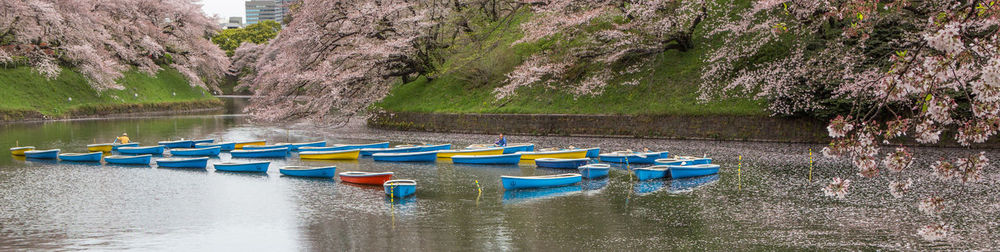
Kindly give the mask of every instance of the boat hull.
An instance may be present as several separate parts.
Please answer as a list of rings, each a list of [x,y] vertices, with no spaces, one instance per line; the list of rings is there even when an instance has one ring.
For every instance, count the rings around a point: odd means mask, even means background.
[[[37,159],[57,159],[58,155],[60,151],[59,149],[53,149],[49,150],[39,150],[25,151],[24,154],[26,158]]]
[[[291,146],[287,144],[281,145],[276,145],[255,145],[243,146],[242,150],[254,150],[275,149],[286,149],[284,150],[289,151],[291,150]]]
[[[18,147],[10,148],[11,154],[15,156],[25,156],[24,152],[26,151],[30,151],[35,149],[34,147],[26,146],[24,147]]]
[[[505,147],[504,146],[504,150],[503,154],[512,154],[518,152],[529,152],[534,151],[535,144],[522,144],[520,145],[509,145]]]
[[[131,156],[109,156],[104,158],[104,161],[109,164],[113,164],[136,165],[149,165],[151,161],[152,155],[146,154],[147,155]]]
[[[420,148],[415,152],[439,151],[444,150],[450,150],[452,146],[451,144],[442,144],[440,145],[432,145],[416,146]]]
[[[176,168],[206,168],[208,160],[207,156],[206,158],[189,158],[175,160],[173,159],[161,159],[156,161],[157,167]]]
[[[582,181],[582,176],[579,174],[562,174],[565,176],[536,176],[528,177],[506,176],[502,176],[501,179],[503,186],[506,190],[517,189],[538,188],[553,187],[571,185]]]
[[[135,155],[148,154],[161,155],[164,151],[164,146],[148,146],[146,147],[122,147],[118,148],[117,152],[124,154],[131,154]]]
[[[279,148],[277,149],[248,150],[234,150],[230,152],[231,156],[234,158],[285,158],[288,154],[287,148]]]
[[[233,172],[267,172],[270,162],[249,162],[247,163],[219,163],[213,164],[214,170]]]
[[[438,152],[436,151],[430,151],[426,152],[397,153],[379,153],[373,154],[374,161],[387,162],[434,162],[437,160]]]
[[[559,151],[537,152],[518,152],[523,155],[521,157],[522,160],[533,160],[541,158],[558,158],[569,159],[586,158],[587,150],[582,149],[578,150],[563,150]]]
[[[90,152],[92,153],[78,154],[70,154],[72,153],[64,154],[59,154],[59,159],[63,161],[84,162],[100,162],[103,156],[103,152]]]
[[[89,152],[110,152],[115,148],[113,148],[115,144],[109,143],[105,143],[107,144],[91,144],[87,145],[87,148]]]
[[[377,153],[403,153],[414,152],[418,151],[421,147],[400,147],[396,148],[370,148],[360,149],[361,156],[371,156]]]
[[[516,165],[521,161],[520,154],[504,154],[500,155],[460,155],[451,157],[452,162],[458,164],[484,164],[507,165]]]
[[[221,151],[230,151],[235,150],[235,148],[236,144],[231,142],[225,142],[223,143],[199,143],[195,144],[195,148],[203,148],[216,147],[220,147]]]
[[[535,162],[538,167],[545,168],[568,169],[575,169],[581,166],[585,165],[589,162],[589,158],[571,159],[547,158],[542,158],[540,159],[536,159]]]
[[[639,181],[649,180],[656,179],[667,178],[671,177],[670,169],[666,166],[650,166],[652,167],[637,168],[633,169],[634,173]]]
[[[266,141],[264,140],[256,140],[252,141],[234,142],[234,148],[237,149],[242,149],[246,146],[251,146],[266,145]]]
[[[192,141],[194,145],[201,144],[210,144],[214,143],[214,139],[199,139],[195,140],[192,140]]]
[[[383,183],[384,190],[387,195],[393,198],[404,198],[415,194],[416,189],[416,185],[415,181],[409,180],[391,180]]]
[[[139,147],[139,143],[137,142],[131,142],[133,143],[120,144],[116,144],[112,146],[112,151],[118,151],[119,148],[124,147]]]
[[[158,144],[167,148],[190,148],[194,147],[194,142],[190,140],[180,140],[178,141],[162,141],[158,142]]]
[[[290,144],[290,147],[291,151],[297,151],[302,147],[324,147],[328,144],[327,143],[326,141],[319,141],[315,142],[301,143],[296,143]]]
[[[360,173],[345,172],[339,174],[341,181],[349,183],[369,185],[383,185],[387,181],[391,180],[393,174],[392,172],[374,173],[366,173],[368,172]]]
[[[664,158],[668,152],[657,152],[655,153],[623,154],[625,155],[613,153],[599,155],[599,160],[602,162],[623,163],[636,164],[654,164],[656,159]]]
[[[279,172],[284,175],[290,176],[301,177],[328,178],[333,178],[336,174],[336,167],[323,167],[325,168],[307,169],[303,170],[299,169],[280,169]]]
[[[608,176],[610,170],[610,166],[604,165],[603,166],[597,165],[586,165],[578,168],[581,174],[584,178],[591,179],[600,178]]]
[[[710,175],[717,174],[719,170],[720,166],[712,164],[698,164],[700,165],[676,166],[667,166],[670,168],[671,176],[676,179],[685,178],[705,176]]]
[[[437,154],[439,158],[450,158],[457,155],[498,155],[503,154],[504,150],[503,148],[493,148],[491,149],[487,149],[465,150],[453,150],[441,151]]]
[[[360,150],[354,149],[356,150],[325,151],[303,151],[299,152],[299,158],[307,160],[357,160],[360,156]]]
[[[215,146],[217,147],[199,148],[195,148],[175,149],[171,150],[171,155],[176,156],[218,156],[221,152],[221,147]]]

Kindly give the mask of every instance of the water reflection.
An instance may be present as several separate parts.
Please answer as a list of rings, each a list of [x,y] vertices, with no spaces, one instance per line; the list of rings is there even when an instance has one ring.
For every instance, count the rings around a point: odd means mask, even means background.
[[[669,192],[674,193],[689,192],[699,187],[707,185],[715,182],[719,180],[719,176],[717,173],[716,175],[702,176],[700,177],[686,178],[670,180],[670,187]]]
[[[572,185],[568,186],[547,188],[532,189],[506,190],[503,194],[503,204],[514,204],[539,200],[563,196],[570,195],[581,192],[583,188],[579,185]]]

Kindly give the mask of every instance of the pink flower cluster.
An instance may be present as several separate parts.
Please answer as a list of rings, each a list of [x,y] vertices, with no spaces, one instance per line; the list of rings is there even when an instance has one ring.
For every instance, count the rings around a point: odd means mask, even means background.
[[[847,179],[843,179],[839,178],[833,178],[831,182],[825,187],[823,189],[824,194],[829,197],[834,197],[840,199],[844,199],[848,191],[849,185],[850,187],[851,180]]]

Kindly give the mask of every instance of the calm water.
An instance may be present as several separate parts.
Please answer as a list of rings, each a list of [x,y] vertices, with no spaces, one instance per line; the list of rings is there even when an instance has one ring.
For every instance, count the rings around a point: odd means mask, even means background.
[[[372,162],[371,158],[344,162],[302,161],[293,155],[286,159],[273,159],[268,174],[244,174],[202,170],[79,164],[0,157],[0,249],[103,249],[250,251],[371,249],[386,250],[498,250],[691,249],[708,250],[828,247],[865,248],[905,248],[942,245],[923,242],[906,234],[925,220],[902,213],[887,212],[862,198],[856,203],[842,203],[818,196],[820,183],[806,184],[802,167],[769,167],[738,176],[735,159],[717,159],[724,166],[719,175],[694,179],[636,182],[622,167],[612,171],[611,177],[567,187],[524,191],[503,191],[498,178],[502,175],[530,175],[563,173],[568,171],[536,168],[528,162],[515,166],[456,165],[446,161],[424,164]],[[329,137],[319,133],[252,124],[245,117],[225,113],[102,120],[86,120],[0,125],[0,142],[9,147],[17,142],[42,148],[60,148],[65,152],[84,152],[87,143],[112,141],[116,135],[127,131],[134,141],[149,144],[170,138],[212,138],[225,141],[264,139],[274,142],[326,140],[330,143],[362,143],[383,140]],[[380,188],[341,183],[337,180],[303,179],[280,176],[277,168],[286,165],[337,165],[339,171],[394,171],[397,177],[418,180],[417,196],[391,204]],[[996,196],[983,196],[977,206],[996,206]],[[968,222],[990,219],[991,212],[970,215]],[[965,245],[979,248],[996,246],[996,240]],[[987,185],[977,190],[995,195],[996,187]],[[220,162],[232,159],[225,153],[209,162]],[[991,230],[997,226],[995,221],[980,228]],[[987,233],[978,235],[993,239],[997,234]],[[393,144],[418,143],[395,140]],[[240,106],[231,102],[230,111]],[[879,189],[860,187],[858,191]]]

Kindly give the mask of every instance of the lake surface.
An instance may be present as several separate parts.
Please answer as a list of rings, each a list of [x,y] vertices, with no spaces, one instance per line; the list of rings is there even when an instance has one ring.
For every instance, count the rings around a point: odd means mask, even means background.
[[[829,168],[814,170],[815,181],[809,182],[805,154],[791,152],[820,146],[778,144],[576,138],[531,138],[543,147],[560,147],[556,143],[617,148],[624,142],[667,148],[674,154],[708,154],[724,167],[718,175],[691,179],[636,182],[625,168],[617,165],[608,179],[588,180],[573,186],[536,190],[503,191],[500,175],[539,175],[576,171],[539,168],[528,162],[510,166],[458,165],[445,160],[423,164],[375,162],[369,157],[354,161],[301,161],[294,154],[284,159],[272,159],[268,174],[229,173],[207,169],[184,169],[80,164],[0,156],[0,249],[90,249],[252,251],[324,250],[670,250],[794,249],[837,248],[845,249],[998,248],[998,199],[996,167],[989,167],[982,183],[958,188],[918,175],[919,188],[905,200],[893,200],[885,190],[886,181],[900,176],[863,181],[842,163],[830,162]],[[390,141],[394,144],[453,142],[456,147],[488,141],[490,136],[386,132],[359,134],[341,131],[254,124],[238,113],[242,100],[228,100],[227,112],[98,120],[78,120],[0,125],[0,141],[4,146],[31,145],[39,149],[60,148],[64,152],[86,152],[86,143],[109,142],[125,131],[135,141],[150,145],[166,139],[203,138],[230,141],[264,139],[274,142],[327,140],[330,144]],[[416,196],[390,203],[380,187],[351,185],[334,180],[292,178],[279,175],[278,168],[285,165],[337,166],[339,171],[393,171],[399,179],[415,179],[419,183]],[[942,218],[955,226],[958,239],[941,242],[925,242],[914,234],[917,227],[938,220],[917,214],[914,199],[931,194],[954,196],[958,205]],[[824,198],[819,189],[834,175],[858,180],[847,200]],[[231,160],[226,152],[209,163]],[[748,156],[740,164],[733,152]],[[950,153],[931,149],[926,153]]]

